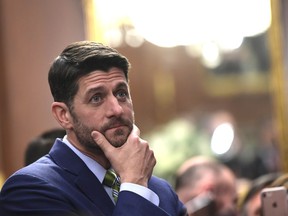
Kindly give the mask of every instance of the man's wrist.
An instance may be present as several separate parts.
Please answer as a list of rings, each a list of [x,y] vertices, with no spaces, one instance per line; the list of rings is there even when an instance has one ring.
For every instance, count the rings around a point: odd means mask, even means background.
[[[145,187],[141,185],[132,183],[124,182],[125,183],[121,183],[120,189],[120,193],[122,191],[129,191],[137,194],[148,200],[157,206],[159,205],[159,199],[158,195],[147,187]]]

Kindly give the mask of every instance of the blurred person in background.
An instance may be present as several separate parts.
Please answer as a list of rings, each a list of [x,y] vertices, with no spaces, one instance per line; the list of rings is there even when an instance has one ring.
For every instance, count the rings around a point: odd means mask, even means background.
[[[200,156],[197,156],[190,159],[183,163],[183,164],[179,169],[176,175],[175,186],[176,193],[178,194],[179,198],[185,205],[190,216],[237,216],[237,201],[236,178],[233,172],[226,166],[212,159]]]
[[[61,139],[66,135],[66,131],[62,128],[54,128],[56,129],[51,129],[44,132],[40,134],[40,135],[33,139],[29,142],[25,152],[24,163],[25,167],[26,166],[34,162],[43,156],[49,153],[49,152],[53,145],[55,141],[55,139],[59,138]]]
[[[261,216],[261,193],[262,189],[263,189],[270,186],[279,176],[282,176],[278,173],[268,173],[270,174],[265,174],[253,180],[249,189],[246,194],[243,198],[239,206],[239,212],[240,216]]]

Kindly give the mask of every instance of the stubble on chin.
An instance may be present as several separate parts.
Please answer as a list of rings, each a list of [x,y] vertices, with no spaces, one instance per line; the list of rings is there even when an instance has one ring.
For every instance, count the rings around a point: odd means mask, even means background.
[[[127,140],[129,135],[131,132],[131,130],[127,131],[127,132],[121,129],[119,129],[114,132],[113,133],[113,134],[109,136],[110,135],[104,135],[108,141],[111,145],[117,148],[120,147],[125,144]]]

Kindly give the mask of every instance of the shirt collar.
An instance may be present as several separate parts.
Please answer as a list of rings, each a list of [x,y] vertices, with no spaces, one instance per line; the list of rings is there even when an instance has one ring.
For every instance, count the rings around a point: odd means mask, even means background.
[[[62,141],[64,143],[79,157],[82,159],[82,160],[90,170],[98,179],[102,183],[106,172],[106,169],[104,168],[97,162],[91,158],[84,154],[71,144],[67,138],[67,135],[65,135]]]

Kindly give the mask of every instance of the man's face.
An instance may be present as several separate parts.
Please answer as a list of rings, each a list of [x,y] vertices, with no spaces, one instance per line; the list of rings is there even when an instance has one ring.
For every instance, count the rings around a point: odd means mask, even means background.
[[[73,131],[80,145],[86,148],[93,149],[98,149],[98,148],[91,136],[91,132],[94,130],[100,131],[113,146],[118,147],[124,144],[133,127],[134,117],[133,107],[130,95],[128,84],[125,78],[123,71],[117,68],[112,68],[107,72],[97,70],[81,78],[78,83],[79,89],[73,101],[73,108],[70,108],[71,115],[73,118]]]
[[[234,176],[231,171],[227,169],[222,169],[221,173],[216,182],[216,184],[214,188],[215,202],[216,206],[217,216],[235,216],[236,214],[237,201],[236,180]]]
[[[223,169],[216,177],[214,173],[207,171],[205,177],[198,181],[198,185],[191,185],[191,188],[186,188],[178,194],[180,199],[186,206],[188,210],[194,211],[193,207],[198,203],[199,204],[201,199],[206,202],[203,203],[208,203],[207,200],[210,200],[211,193],[214,201],[205,207],[205,211],[207,211],[203,215],[202,210],[189,215],[194,216],[202,215],[217,216],[237,216],[236,208],[237,200],[237,195],[235,182],[235,178],[231,171],[227,169]],[[190,201],[188,201],[193,197],[195,198]],[[195,196],[199,199],[196,201]],[[194,206],[192,205],[194,200]],[[212,213],[206,213],[208,212],[214,212]]]

